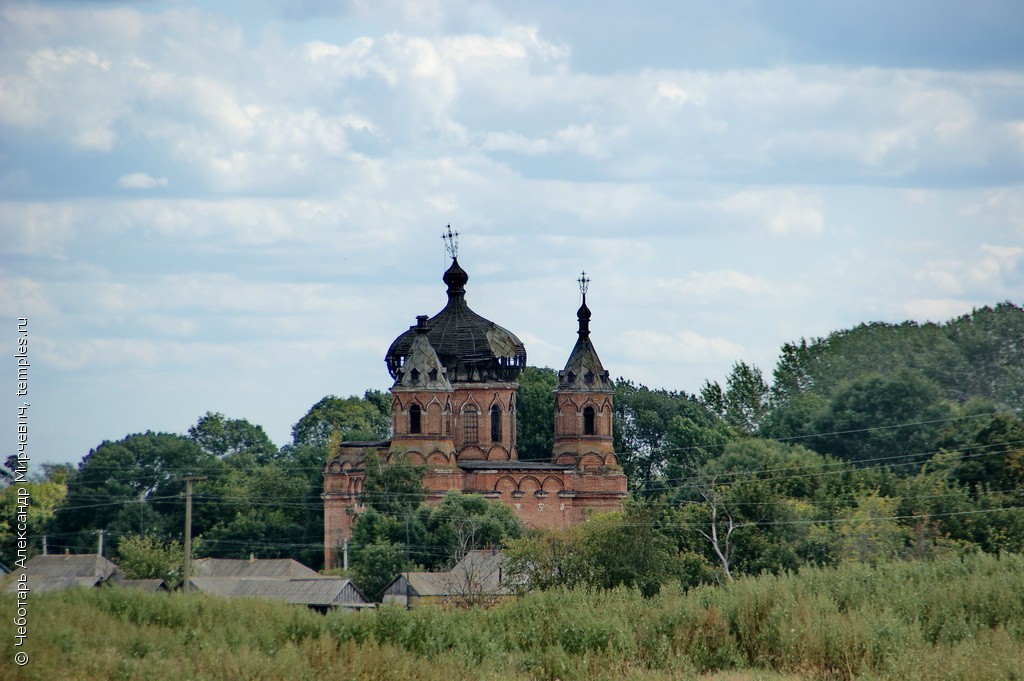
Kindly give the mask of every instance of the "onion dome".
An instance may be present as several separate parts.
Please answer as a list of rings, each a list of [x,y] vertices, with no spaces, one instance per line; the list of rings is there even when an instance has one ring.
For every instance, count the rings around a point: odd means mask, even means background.
[[[609,372],[605,370],[590,340],[589,324],[592,314],[586,304],[586,295],[584,291],[582,304],[577,313],[578,323],[578,338],[565,367],[558,375],[558,390],[597,392],[614,391]]]
[[[409,361],[417,334],[424,334],[446,370],[448,381],[455,383],[466,382],[514,381],[525,366],[527,361],[525,346],[514,334],[471,310],[465,300],[465,286],[470,276],[459,266],[457,259],[453,258],[452,264],[442,277],[447,286],[448,303],[435,317],[424,320],[395,339],[385,357],[390,375],[398,381],[403,376],[403,368]]]

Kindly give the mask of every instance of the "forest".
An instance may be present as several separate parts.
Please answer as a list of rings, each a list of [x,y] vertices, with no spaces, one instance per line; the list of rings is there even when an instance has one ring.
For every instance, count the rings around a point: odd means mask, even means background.
[[[648,388],[621,377],[615,384],[615,447],[632,489],[625,509],[560,532],[527,532],[507,508],[471,495],[452,495],[436,508],[423,504],[422,471],[413,466],[370,466],[351,548],[351,576],[372,597],[400,570],[445,568],[471,547],[503,545],[530,590],[561,587],[601,590],[629,587],[650,598],[664,590],[730,582],[741,576],[777,575],[850,564],[877,566],[903,559],[938,560],[981,553],[1001,557],[1024,549],[1024,309],[1007,301],[940,324],[873,323],[783,345],[771,376],[739,359],[722,382],[708,380],[697,393]],[[294,424],[291,442],[277,447],[258,424],[209,411],[184,434],[144,432],[99,444],[76,465],[49,465],[32,475],[30,521],[33,551],[64,552],[94,552],[102,529],[107,555],[138,575],[180,580],[184,475],[204,476],[194,487],[193,528],[196,555],[220,557],[291,557],[318,569],[323,557],[322,472],[328,449],[337,441],[389,438],[390,395],[370,390],[359,397],[325,396]],[[521,458],[546,458],[551,451],[554,369],[530,367],[520,377],[517,433]],[[0,561],[10,564],[13,552],[13,487],[0,492]]]

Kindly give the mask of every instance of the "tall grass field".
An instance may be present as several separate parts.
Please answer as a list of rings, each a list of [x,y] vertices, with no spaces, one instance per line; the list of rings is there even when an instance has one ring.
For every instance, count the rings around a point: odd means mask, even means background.
[[[228,601],[198,594],[149,594],[118,588],[50,592],[29,598],[29,639],[21,649],[31,657],[26,667],[15,666],[13,633],[3,647],[0,679],[412,679],[454,681],[461,679],[783,679],[903,679],[1024,680],[1024,557],[977,555],[938,561],[803,570],[798,574],[744,578],[724,586],[665,591],[648,600],[631,590],[596,593],[556,591],[534,593],[486,610],[403,609],[388,607],[359,613],[340,611],[323,616],[297,606],[251,600]],[[6,593],[0,601],[6,613],[14,613],[14,598]]]

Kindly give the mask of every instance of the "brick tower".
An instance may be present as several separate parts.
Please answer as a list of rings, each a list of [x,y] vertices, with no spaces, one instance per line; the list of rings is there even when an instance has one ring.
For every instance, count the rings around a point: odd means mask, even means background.
[[[612,414],[615,389],[608,372],[605,370],[591,341],[589,328],[591,313],[585,301],[589,281],[584,271],[578,280],[582,296],[582,303],[577,313],[578,325],[578,338],[563,371],[559,372],[555,397],[553,462],[561,464],[572,464],[584,469],[616,465],[612,433]]]

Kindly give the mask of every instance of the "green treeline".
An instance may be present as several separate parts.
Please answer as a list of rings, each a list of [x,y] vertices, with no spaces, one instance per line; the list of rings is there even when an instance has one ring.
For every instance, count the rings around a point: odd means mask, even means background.
[[[940,324],[870,324],[783,346],[769,383],[761,369],[739,360],[724,381],[707,381],[697,394],[649,388],[621,378],[615,383],[615,450],[631,484],[632,500],[624,512],[563,533],[529,537],[506,509],[458,494],[434,510],[422,505],[421,470],[391,465],[370,472],[363,500],[370,509],[357,524],[351,547],[353,574],[370,594],[397,572],[415,567],[442,569],[471,547],[509,544],[535,584],[597,587],[634,586],[649,595],[674,582],[690,586],[751,575],[854,562],[877,564],[893,558],[930,558],[981,551],[995,554],[1024,551],[1024,310],[1008,302]],[[136,575],[179,579],[184,508],[182,475],[206,476],[195,484],[193,531],[198,555],[225,557],[290,557],[319,568],[323,555],[322,472],[329,448],[339,440],[377,441],[389,438],[391,407],[388,393],[368,390],[362,397],[324,397],[294,424],[291,442],[278,448],[258,425],[209,411],[184,435],[146,432],[99,444],[76,465],[45,466],[32,483],[29,525],[37,553],[45,535],[49,552],[94,552],[102,528],[108,555],[136,567]],[[554,370],[530,367],[520,377],[517,425],[521,459],[547,459],[552,447]],[[11,563],[14,536],[6,513],[0,514],[0,561]],[[644,560],[619,564],[622,546],[646,536]],[[13,489],[0,492],[0,507],[14,508]]]
[[[285,604],[180,594],[146,594],[116,587],[40,594],[31,601],[32,629],[25,649],[32,662],[22,669],[13,664],[13,647],[5,646],[0,665],[18,679],[87,678],[349,679],[638,679],[680,679],[720,670],[735,670],[735,679],[934,679],[982,681],[1019,678],[1024,652],[1024,558],[978,554],[963,558],[805,569],[798,573],[745,577],[723,586],[667,588],[649,599],[627,588],[598,593],[557,589],[533,593],[488,609],[448,610],[428,607],[409,611],[390,606],[367,612],[335,612],[324,616]],[[14,596],[3,594],[0,601],[10,611]]]

